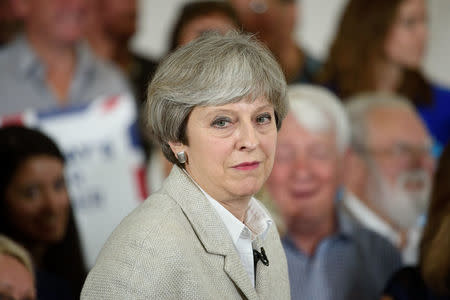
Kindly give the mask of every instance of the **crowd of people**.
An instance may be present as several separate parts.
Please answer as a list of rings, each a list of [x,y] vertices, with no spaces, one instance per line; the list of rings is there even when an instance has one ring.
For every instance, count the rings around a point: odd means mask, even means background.
[[[136,0],[1,0],[0,5],[0,221],[0,298],[19,300],[80,299],[360,299],[397,300],[418,299],[441,300],[450,298],[450,88],[433,83],[421,70],[428,37],[427,0],[348,0],[342,14],[326,59],[321,62],[309,54],[293,37],[301,1],[258,0],[200,1],[187,2],[180,8],[168,39],[167,53],[160,59],[140,56],[127,47],[136,30],[138,7]],[[66,175],[67,152],[44,128],[28,128],[14,117],[31,109],[40,113],[83,105],[108,95],[132,95],[138,140],[146,159],[145,180],[151,195],[116,227],[92,266],[88,265],[77,225],[76,210],[69,188],[72,183]]]

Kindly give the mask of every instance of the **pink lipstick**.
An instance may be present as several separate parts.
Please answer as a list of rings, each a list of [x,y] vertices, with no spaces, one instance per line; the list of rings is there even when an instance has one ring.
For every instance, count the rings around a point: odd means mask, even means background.
[[[246,162],[233,166],[233,168],[240,170],[252,170],[258,168],[258,167],[260,163],[257,161],[253,161],[255,162]]]

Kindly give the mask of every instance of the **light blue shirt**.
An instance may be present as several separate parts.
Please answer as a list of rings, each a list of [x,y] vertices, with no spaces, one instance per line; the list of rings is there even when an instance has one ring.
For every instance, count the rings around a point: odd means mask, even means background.
[[[389,242],[379,235],[360,226],[339,210],[338,215],[338,231],[334,234],[325,238],[320,242],[313,255],[309,256],[298,249],[288,234],[282,241],[285,250],[288,264],[291,292],[292,300],[302,299],[309,300],[350,300],[354,299],[363,300],[380,299],[384,287],[392,274],[401,267],[401,261],[400,254]]]
[[[46,73],[45,65],[40,60],[30,46],[27,39],[23,34],[0,50],[0,115],[8,115],[22,112],[27,109],[48,110],[58,105],[58,101],[47,85],[45,73]],[[76,50],[77,59],[75,73],[71,83],[67,101],[68,105],[90,102],[99,96],[131,93],[126,80],[118,69],[96,57],[85,43],[79,43]]]

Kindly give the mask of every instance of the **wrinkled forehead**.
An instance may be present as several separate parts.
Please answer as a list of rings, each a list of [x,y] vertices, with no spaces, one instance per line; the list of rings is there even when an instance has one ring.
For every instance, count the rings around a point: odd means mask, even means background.
[[[428,145],[431,143],[431,139],[427,130],[423,122],[417,114],[412,110],[400,107],[392,107],[388,108],[379,108],[372,111],[367,117],[366,123],[368,144],[372,146],[389,146],[400,142],[406,144],[416,145],[419,146]]]

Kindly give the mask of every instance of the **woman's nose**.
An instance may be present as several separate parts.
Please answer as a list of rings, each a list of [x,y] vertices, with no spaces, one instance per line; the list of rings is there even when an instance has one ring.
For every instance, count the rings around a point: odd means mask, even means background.
[[[45,206],[47,211],[53,213],[59,213],[61,209],[65,207],[66,203],[66,199],[65,194],[59,191],[47,191],[45,195]]]
[[[240,150],[244,150],[249,151],[253,150],[258,146],[259,142],[256,130],[253,125],[249,122],[243,122],[240,126],[238,136],[237,148]]]

